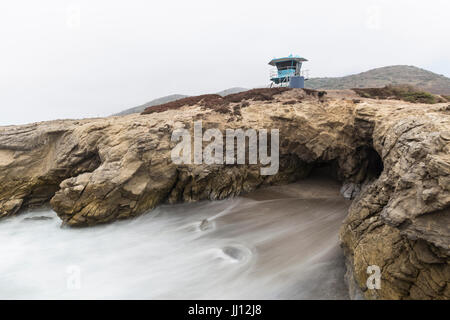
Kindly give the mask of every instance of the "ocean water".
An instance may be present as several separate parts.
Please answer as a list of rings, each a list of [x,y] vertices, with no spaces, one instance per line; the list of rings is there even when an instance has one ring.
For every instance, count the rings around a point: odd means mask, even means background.
[[[325,178],[310,178],[291,185],[264,188],[241,197],[225,200],[161,206],[137,218],[85,229],[61,228],[59,219],[52,210],[44,210],[25,213],[0,221],[0,299],[348,299],[347,289],[344,283],[344,265],[343,256],[338,244],[338,231],[350,203],[339,195],[339,184]]]

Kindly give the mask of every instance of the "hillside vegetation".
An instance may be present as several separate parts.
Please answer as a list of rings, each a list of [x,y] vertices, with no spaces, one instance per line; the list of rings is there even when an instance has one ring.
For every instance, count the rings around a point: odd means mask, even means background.
[[[146,108],[150,107],[164,104],[179,100],[185,98],[189,97],[188,95],[176,94],[165,96],[148,102],[139,106],[130,108],[116,114],[114,114],[115,116],[124,115],[143,112]],[[247,88],[237,87],[232,87],[216,93],[216,95],[225,96],[249,90]]]
[[[391,85],[388,85],[382,88],[352,88],[359,96],[366,98],[385,99],[390,99],[401,100],[414,103],[424,103],[429,104],[440,103],[450,101],[450,97],[435,95],[421,90],[409,85],[399,85],[395,86]]]
[[[133,107],[125,110],[116,114],[114,114],[115,116],[126,115],[135,113],[139,113],[143,111],[148,107],[163,104],[181,99],[187,97],[187,95],[176,94],[172,94],[172,95],[165,96],[148,102],[139,106]]]
[[[370,88],[383,87],[387,85],[410,85],[435,94],[446,95],[450,95],[450,79],[444,76],[413,66],[399,65],[395,66],[391,66],[374,69],[357,74],[342,77],[328,78],[312,78],[305,82],[306,88],[317,89],[341,89],[364,88]]]

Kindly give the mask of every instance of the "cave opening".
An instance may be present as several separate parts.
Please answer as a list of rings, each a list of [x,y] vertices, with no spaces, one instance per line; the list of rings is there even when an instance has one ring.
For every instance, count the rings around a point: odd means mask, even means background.
[[[376,180],[383,172],[384,166],[381,158],[375,149],[370,146],[364,146],[357,149],[356,152],[349,156],[348,163],[343,163],[337,159],[326,161],[317,161],[312,163],[309,171],[306,177],[309,181],[313,180],[317,183],[322,183],[321,187],[324,191],[333,185],[338,188],[341,195],[345,198],[350,200],[355,198],[361,191],[364,185],[368,184]],[[353,166],[342,167],[351,164]]]
[[[366,148],[368,164],[367,165],[367,177],[370,179],[377,178],[380,176],[384,169],[384,165],[380,156],[376,150],[372,147],[368,147],[370,148]]]
[[[359,165],[353,178],[354,182],[358,184],[362,184],[366,181],[371,181],[378,178],[384,170],[384,165],[380,156],[376,150],[372,147],[368,147],[364,147],[358,148],[356,153],[359,157]],[[340,182],[347,180],[343,175],[339,167],[338,161],[336,159],[329,161],[318,161],[314,163],[307,177],[327,177]]]

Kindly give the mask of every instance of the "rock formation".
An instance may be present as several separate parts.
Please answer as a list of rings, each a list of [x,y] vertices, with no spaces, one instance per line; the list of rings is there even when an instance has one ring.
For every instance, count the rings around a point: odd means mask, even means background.
[[[367,298],[398,299],[429,299],[433,298],[450,299],[450,106],[443,105],[427,108],[421,105],[407,105],[391,108],[380,104],[380,107],[360,105],[355,111],[355,125],[365,132],[359,136],[368,139],[382,159],[384,169],[379,178],[364,186],[362,191],[352,204],[341,230],[341,238],[348,262],[348,269]],[[366,290],[367,268],[370,264],[381,267],[381,290]]]
[[[323,93],[302,89],[284,90],[260,89],[223,97],[211,95],[197,99],[190,97],[189,102],[157,107],[157,112],[116,117],[79,120],[61,120],[0,128],[0,217],[7,217],[28,208],[50,203],[65,225],[76,227],[95,225],[139,215],[163,202],[194,201],[205,199],[221,199],[250,191],[262,185],[291,182],[306,176],[314,166],[330,166],[330,174],[344,182],[343,194],[354,199],[341,231],[342,245],[347,258],[349,278],[352,291],[373,299],[450,298],[450,229],[450,107],[445,104],[423,105],[399,101],[365,99],[345,91]],[[176,165],[171,160],[170,153],[176,142],[170,141],[173,130],[179,128],[192,130],[194,120],[202,120],[203,128],[234,129],[280,129],[280,168],[277,175],[261,176],[259,164],[229,165],[186,164]],[[366,290],[367,268],[370,264],[381,267],[382,285],[380,290]]]

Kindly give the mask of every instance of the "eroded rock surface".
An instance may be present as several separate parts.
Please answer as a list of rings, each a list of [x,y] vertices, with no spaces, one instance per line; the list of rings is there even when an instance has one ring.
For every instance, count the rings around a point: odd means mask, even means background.
[[[385,168],[379,178],[366,185],[353,203],[341,230],[341,238],[348,261],[349,269],[366,298],[399,299],[450,299],[450,293],[450,159],[450,108],[444,105],[427,108],[422,105],[409,105],[387,108],[381,102],[379,107],[362,105],[356,109],[355,121],[365,124],[366,132],[371,138],[374,147],[382,159]],[[368,290],[366,284],[368,276],[366,268],[371,265],[378,265],[381,270],[381,290]]]
[[[318,97],[300,90],[292,90],[276,96],[274,101],[240,101],[223,106],[218,110],[206,107],[200,103],[158,113],[73,121],[68,120],[37,123],[24,126],[4,127],[0,129],[0,216],[12,215],[22,209],[49,201],[64,223],[73,226],[93,225],[138,215],[162,202],[193,201],[204,199],[221,199],[255,189],[259,185],[293,181],[307,174],[315,162],[332,162],[336,173],[343,179],[355,179],[361,167],[360,155],[355,144],[355,136],[353,128],[353,103],[345,101],[319,102]],[[169,154],[177,142],[171,142],[171,135],[174,129],[185,128],[192,131],[194,120],[202,120],[203,129],[218,128],[223,132],[227,129],[280,129],[280,170],[276,176],[260,176],[260,165],[174,165]],[[288,99],[296,104],[283,105]]]
[[[368,298],[449,298],[450,212],[450,108],[445,104],[421,105],[395,101],[345,98],[329,91],[328,98],[308,90],[294,89],[267,95],[258,93],[247,99],[245,94],[233,98],[198,100],[192,104],[150,114],[79,120],[63,120],[0,128],[0,217],[17,214],[20,210],[49,202],[64,224],[71,226],[88,226],[136,216],[163,202],[194,201],[204,199],[221,199],[252,190],[262,185],[289,182],[305,177],[314,166],[330,164],[333,176],[351,186],[342,191],[355,198],[341,231],[341,238],[352,279],[356,280],[355,292],[359,290]],[[261,176],[260,165],[175,165],[169,155],[176,142],[171,141],[172,130],[183,127],[192,131],[194,120],[202,120],[203,129],[217,128],[223,132],[227,129],[280,129],[280,170],[275,176]],[[365,290],[368,265],[379,265],[382,271],[382,286],[380,290]]]

